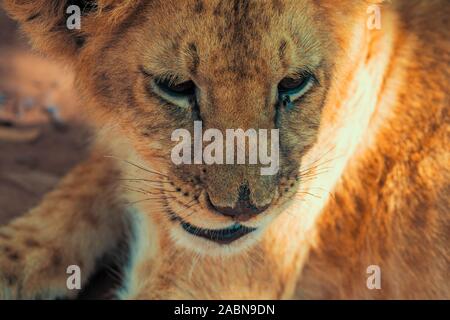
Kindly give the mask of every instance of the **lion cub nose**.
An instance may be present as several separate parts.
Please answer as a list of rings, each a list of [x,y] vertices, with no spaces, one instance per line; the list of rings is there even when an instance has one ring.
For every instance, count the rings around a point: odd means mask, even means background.
[[[259,207],[251,203],[250,198],[250,190],[246,185],[242,185],[239,190],[239,195],[238,200],[234,207],[224,207],[216,206],[210,202],[214,209],[223,215],[230,217],[238,221],[246,221],[263,212],[270,206],[270,204],[263,206]]]

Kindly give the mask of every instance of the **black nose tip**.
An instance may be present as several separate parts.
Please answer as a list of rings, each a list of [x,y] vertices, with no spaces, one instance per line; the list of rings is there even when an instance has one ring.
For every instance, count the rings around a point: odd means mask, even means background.
[[[214,205],[211,201],[209,201],[213,208],[220,213],[225,216],[227,216],[239,221],[246,221],[259,214],[265,211],[270,205],[270,204],[263,206],[259,207],[252,204],[249,197],[250,191],[247,186],[241,186],[239,193],[239,197],[237,202],[234,207],[222,207]]]

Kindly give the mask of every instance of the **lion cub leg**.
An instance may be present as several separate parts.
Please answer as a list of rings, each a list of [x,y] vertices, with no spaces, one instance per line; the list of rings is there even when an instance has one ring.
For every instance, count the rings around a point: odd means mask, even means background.
[[[123,233],[125,221],[119,201],[115,195],[115,185],[118,178],[118,171],[114,169],[111,160],[98,155],[94,155],[88,160],[77,167],[63,179],[58,188],[46,196],[40,205],[25,215],[0,228],[0,299],[52,299],[60,297],[75,297],[79,291],[67,289],[67,279],[72,275],[67,273],[68,266],[77,265],[81,271],[81,284],[84,285],[95,268],[96,261],[115,246]]]

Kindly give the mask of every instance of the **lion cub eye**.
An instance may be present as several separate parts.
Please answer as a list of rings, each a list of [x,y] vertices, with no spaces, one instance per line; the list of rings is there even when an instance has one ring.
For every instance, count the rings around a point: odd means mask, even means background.
[[[155,83],[160,89],[164,91],[168,94],[176,96],[191,96],[195,94],[195,89],[196,87],[193,81],[187,81],[180,83],[176,84],[171,82],[167,80],[156,80]]]
[[[194,100],[195,100],[197,88],[194,82],[189,80],[189,81],[180,82],[178,83],[172,80],[159,79],[157,78],[152,80],[152,88],[153,92],[160,96],[164,100],[177,106],[184,108],[189,108]]]
[[[142,65],[139,68],[145,80],[147,90],[158,96],[163,100],[182,108],[189,108],[195,100],[197,92],[197,88],[195,84],[192,80],[180,81],[180,78],[175,75],[163,77],[154,76],[151,72],[147,71]]]
[[[278,90],[280,101],[287,101],[285,100],[294,101],[301,97],[309,90],[313,87],[315,81],[315,77],[311,74],[308,74],[297,77],[287,77],[282,80],[278,85]]]

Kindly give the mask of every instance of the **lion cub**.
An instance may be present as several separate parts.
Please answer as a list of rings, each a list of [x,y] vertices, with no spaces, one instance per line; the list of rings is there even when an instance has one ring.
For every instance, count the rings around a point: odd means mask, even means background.
[[[125,299],[174,299],[407,298],[450,298],[449,200],[450,170],[448,95],[450,48],[448,35],[450,8],[447,1],[396,1],[377,5],[361,0],[248,0],[176,0],[77,1],[74,8],[69,1],[55,0],[18,1],[3,0],[4,7],[29,36],[37,49],[71,65],[76,73],[76,86],[85,111],[98,133],[89,158],[72,170],[36,209],[0,228],[0,299],[76,297],[79,292],[67,286],[68,267],[79,269],[83,288],[104,258],[126,242],[129,249],[123,262],[123,283],[115,296]],[[201,122],[205,154],[208,147],[208,133],[242,129],[249,141],[253,132],[276,130],[277,135],[253,140],[278,147],[273,151],[279,166],[269,175],[260,174],[265,163],[243,161],[255,154],[244,154],[242,163],[226,162],[220,148],[210,153],[214,161],[195,162],[195,154],[183,153],[191,163],[174,163],[173,154],[181,138],[173,132],[194,133],[196,122]],[[382,16],[379,28],[367,23],[374,13]],[[79,19],[79,28],[68,28],[68,19]]]

